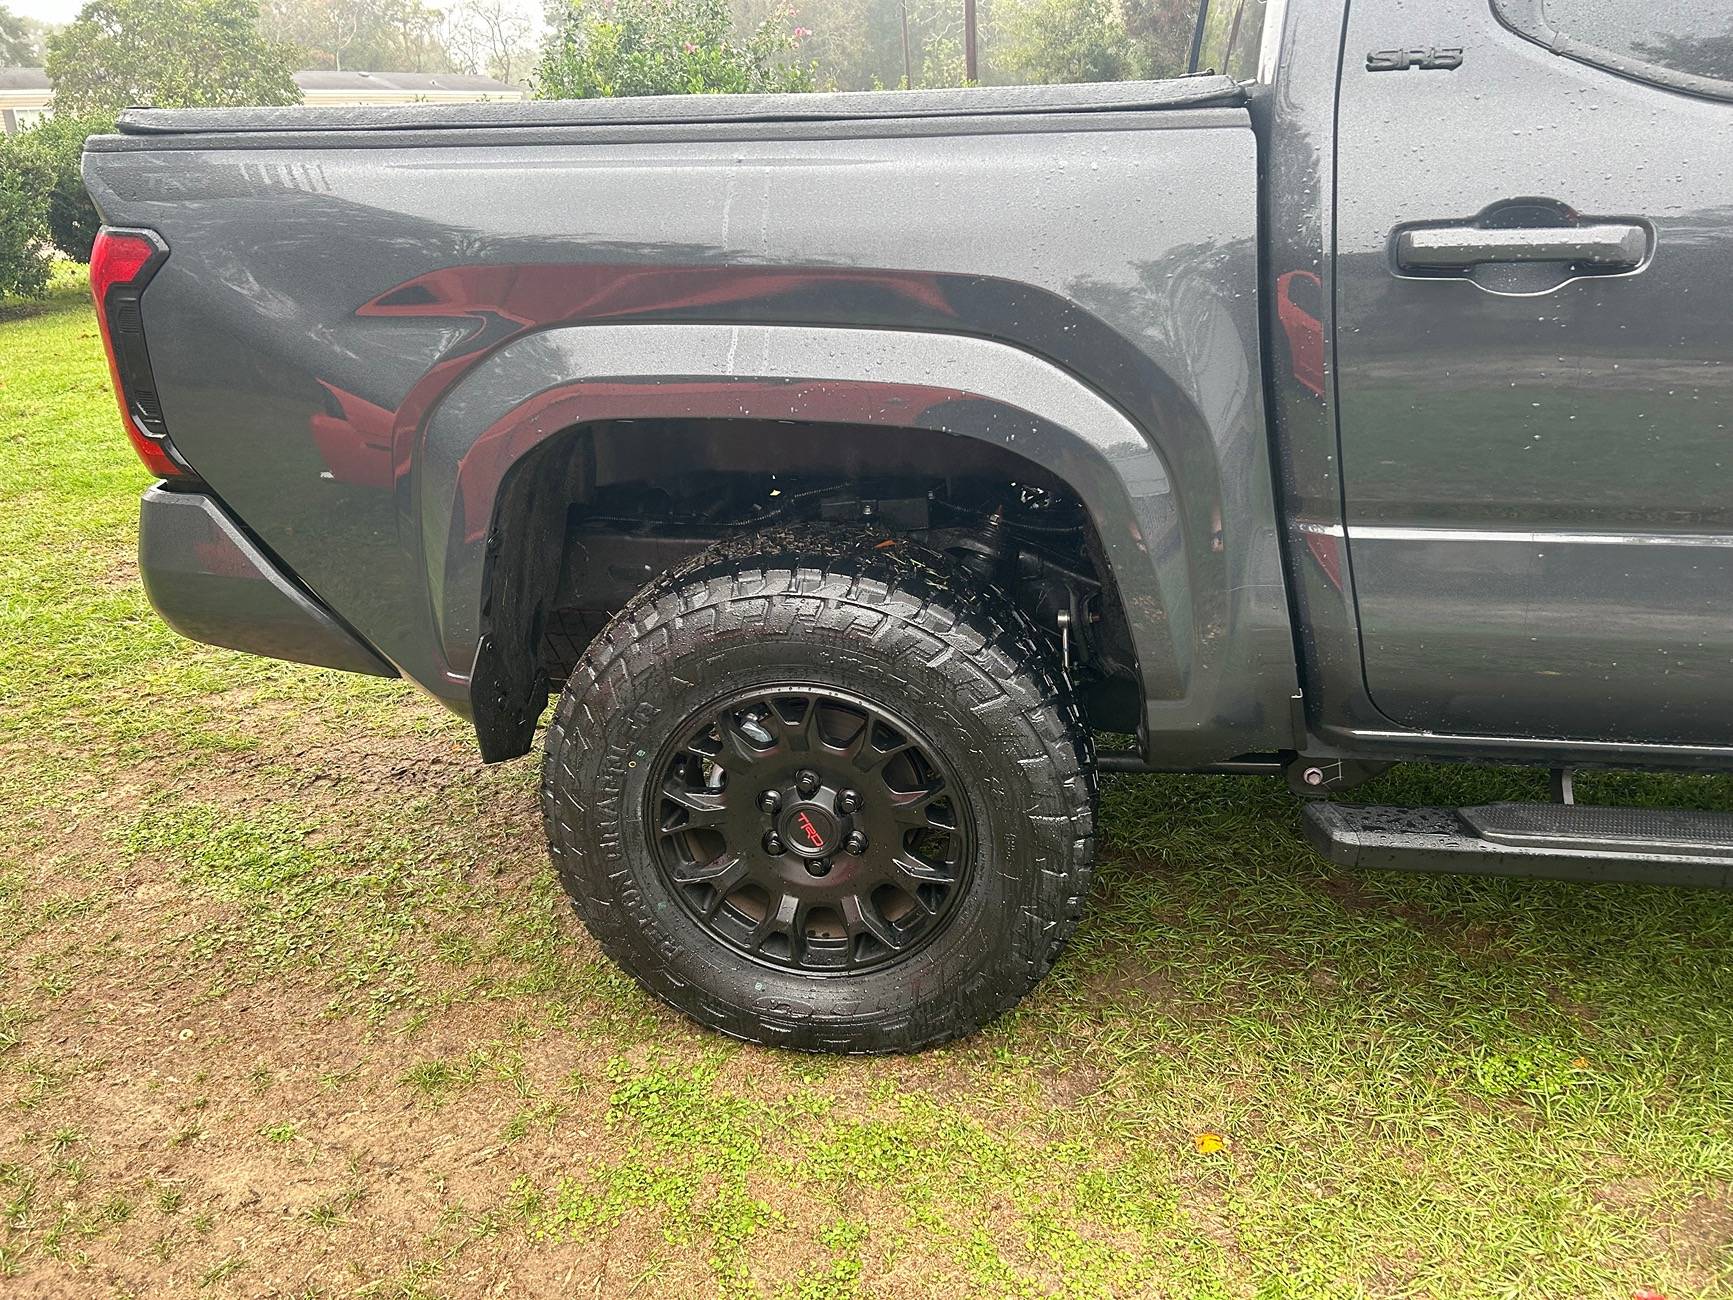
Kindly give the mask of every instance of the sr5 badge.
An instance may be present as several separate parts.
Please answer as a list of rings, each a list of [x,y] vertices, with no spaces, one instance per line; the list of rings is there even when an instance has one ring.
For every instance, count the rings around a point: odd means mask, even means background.
[[[1378,51],[1367,54],[1366,69],[1370,72],[1404,71],[1410,69],[1429,70],[1454,70],[1463,62],[1463,49],[1458,47]]]

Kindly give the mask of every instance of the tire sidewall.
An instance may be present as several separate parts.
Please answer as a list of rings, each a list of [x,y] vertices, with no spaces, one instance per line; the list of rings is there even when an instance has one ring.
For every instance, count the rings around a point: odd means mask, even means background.
[[[1074,832],[1051,773],[1051,753],[1012,696],[1018,666],[1007,657],[997,682],[969,655],[941,652],[927,663],[914,655],[923,635],[861,635],[864,624],[896,619],[882,608],[785,594],[774,596],[778,616],[805,627],[799,638],[775,635],[763,624],[764,599],[725,599],[712,606],[714,618],[655,621],[662,641],[653,654],[633,653],[637,637],[597,664],[582,714],[549,751],[550,828],[564,882],[594,933],[651,991],[720,1027],[753,1026],[747,1036],[821,1046],[829,1036],[858,1046],[863,1027],[901,1041],[923,1033],[921,1022],[939,1011],[973,1024],[1004,1008],[1004,971],[1043,959],[1055,901],[1041,894],[1066,877]],[[972,873],[943,930],[907,957],[858,973],[811,976],[758,962],[708,934],[672,893],[649,844],[645,802],[661,756],[675,735],[713,705],[754,689],[796,684],[861,696],[904,718],[953,772],[975,834]]]

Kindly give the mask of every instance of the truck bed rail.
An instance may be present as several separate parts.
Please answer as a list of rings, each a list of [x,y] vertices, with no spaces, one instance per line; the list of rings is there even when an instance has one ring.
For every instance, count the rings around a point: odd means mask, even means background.
[[[1026,115],[1079,112],[1117,112],[1243,104],[1245,91],[1229,77],[1200,75],[1160,81],[799,94],[685,95],[562,101],[531,101],[312,108],[302,106],[195,109],[130,109],[121,115],[117,129],[124,137],[251,133],[355,132],[530,127],[581,127],[835,121]],[[96,137],[89,147],[101,151],[103,137]]]

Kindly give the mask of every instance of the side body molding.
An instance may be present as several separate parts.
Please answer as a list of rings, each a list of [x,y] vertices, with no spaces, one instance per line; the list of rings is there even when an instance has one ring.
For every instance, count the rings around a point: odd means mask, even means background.
[[[1225,582],[1281,584],[1280,574],[1238,574],[1199,564],[1198,547],[1220,549],[1220,537],[1190,537],[1158,431],[1141,429],[1125,412],[1072,374],[1017,347],[983,338],[888,329],[670,323],[556,327],[509,342],[454,385],[425,424],[416,458],[420,539],[440,642],[454,674],[468,674],[482,645],[486,547],[502,483],[513,466],[545,440],[575,425],[606,420],[692,417],[798,421],[812,426],[884,424],[983,439],[1033,460],[1070,483],[1091,514],[1124,603],[1143,679],[1149,725],[1166,760],[1177,766],[1292,745],[1293,657],[1286,627],[1220,627],[1222,612],[1246,608],[1226,591],[1199,591],[1200,567]],[[1244,548],[1248,554],[1274,554],[1268,545]]]

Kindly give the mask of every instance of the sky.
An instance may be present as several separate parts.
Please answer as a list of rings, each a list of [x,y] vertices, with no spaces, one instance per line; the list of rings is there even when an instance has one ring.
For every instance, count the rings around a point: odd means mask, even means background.
[[[75,17],[85,0],[4,0],[5,7],[20,15],[57,24],[69,22]]]

